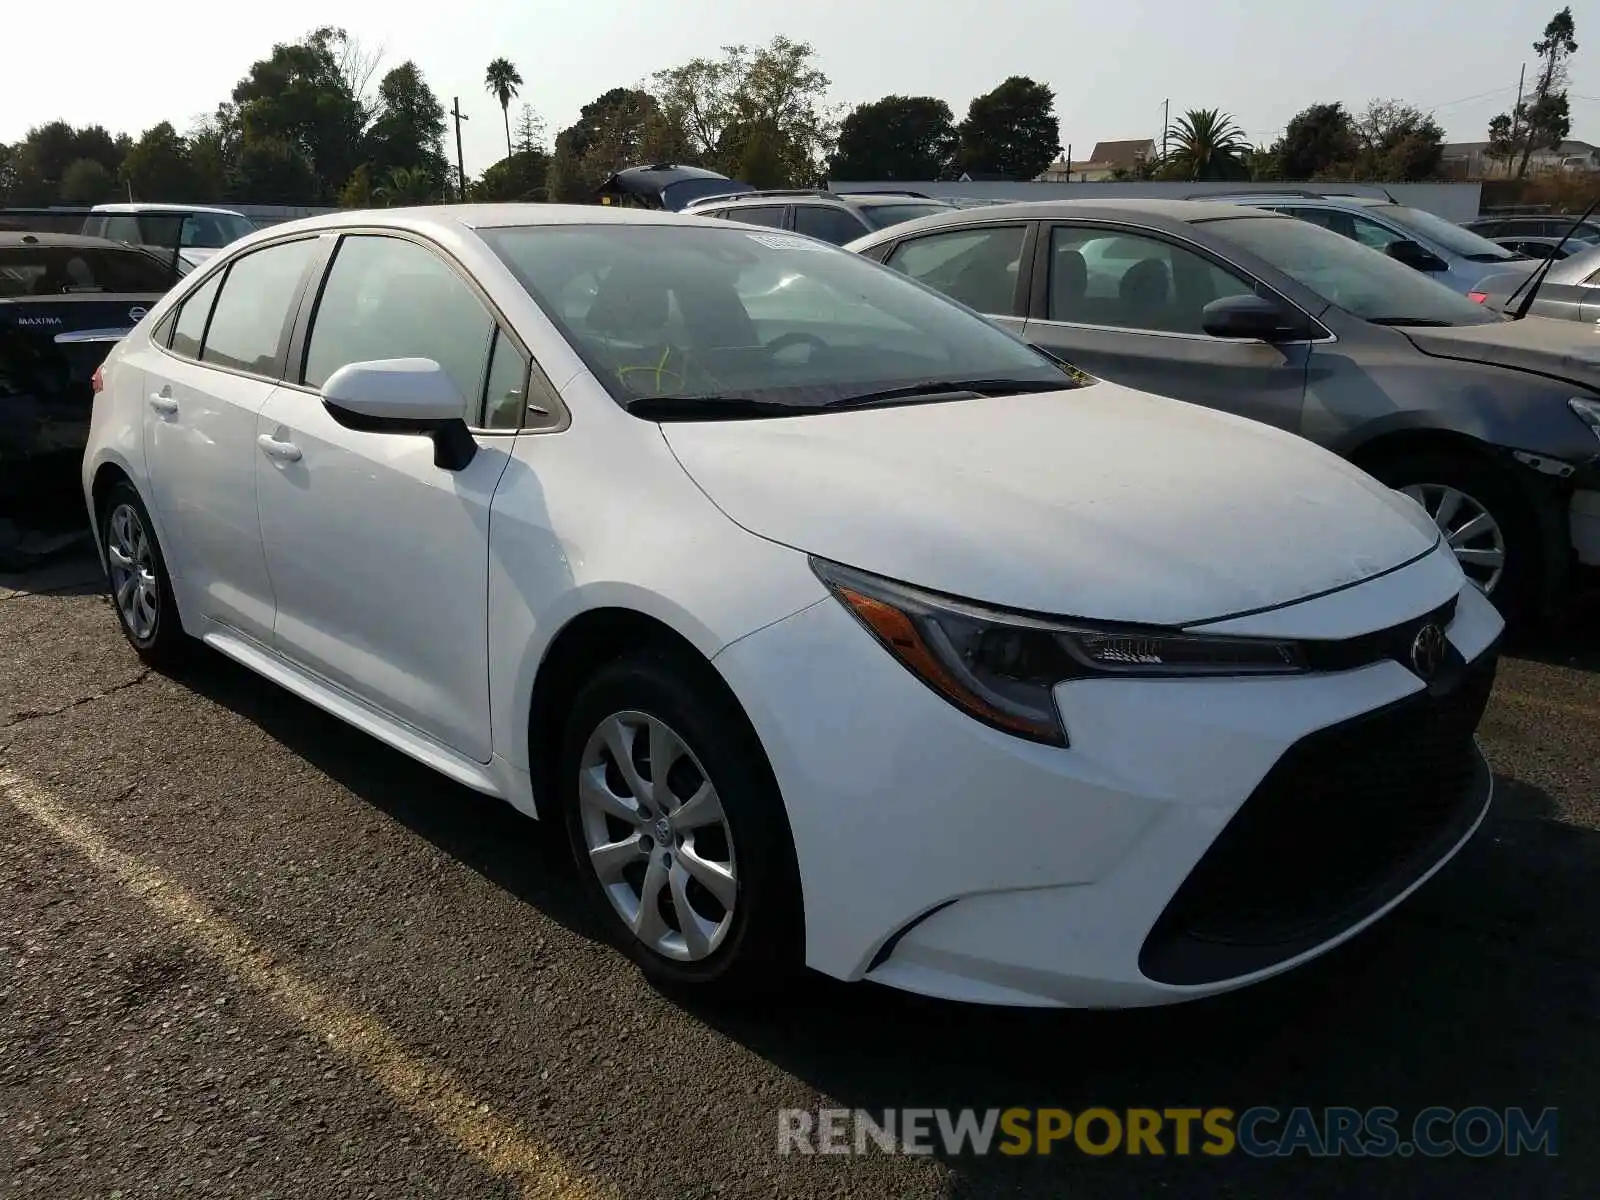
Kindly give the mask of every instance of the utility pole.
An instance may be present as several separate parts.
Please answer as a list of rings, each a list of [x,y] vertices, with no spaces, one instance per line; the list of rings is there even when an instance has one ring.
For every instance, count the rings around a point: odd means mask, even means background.
[[[1071,170],[1073,153],[1072,144],[1068,143],[1066,150],[1065,160],[1066,172],[1066,181],[1071,182]]]
[[[1170,99],[1163,99],[1163,122],[1161,152],[1161,157],[1164,163],[1167,156],[1168,144],[1168,130],[1170,123]]]
[[[1511,125],[1510,142],[1511,156],[1507,161],[1506,170],[1508,179],[1511,174],[1512,162],[1516,157],[1518,150],[1518,139],[1526,65],[1524,61],[1519,68],[1519,81],[1517,89],[1517,98],[1511,114]]]
[[[459,199],[464,203],[466,199],[466,180],[462,152],[461,122],[470,119],[459,110],[459,97],[453,97],[452,114],[454,119],[456,140],[458,173],[458,187]]]

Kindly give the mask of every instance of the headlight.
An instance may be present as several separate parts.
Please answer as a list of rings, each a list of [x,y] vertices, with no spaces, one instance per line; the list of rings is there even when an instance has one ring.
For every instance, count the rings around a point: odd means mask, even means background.
[[[1190,635],[1161,628],[1100,626],[1062,622],[994,609],[925,591],[814,557],[810,561],[815,573],[873,636],[917,678],[963,711],[994,727],[1036,741],[1065,747],[1069,741],[1054,700],[1054,686],[1068,680],[1099,676],[1178,677],[1300,674],[1309,668],[1299,647],[1294,643],[1262,639]]]
[[[1576,397],[1568,400],[1569,407],[1577,416],[1587,424],[1596,437],[1600,439],[1600,400],[1581,397]]]

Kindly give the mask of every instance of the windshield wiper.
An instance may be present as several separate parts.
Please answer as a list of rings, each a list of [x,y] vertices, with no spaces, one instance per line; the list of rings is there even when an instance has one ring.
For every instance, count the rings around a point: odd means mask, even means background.
[[[973,379],[929,380],[913,384],[865,392],[842,397],[826,403],[821,407],[832,409],[865,406],[902,400],[911,401],[950,398],[978,398],[992,396],[1072,390],[1072,381],[1046,381],[988,378]]]
[[[622,405],[629,414],[656,421],[753,418],[776,416],[793,416],[806,410],[799,406],[738,396],[710,395],[648,395],[631,398]]]
[[[1455,323],[1449,320],[1401,316],[1367,317],[1368,324],[1390,327],[1452,327]]]

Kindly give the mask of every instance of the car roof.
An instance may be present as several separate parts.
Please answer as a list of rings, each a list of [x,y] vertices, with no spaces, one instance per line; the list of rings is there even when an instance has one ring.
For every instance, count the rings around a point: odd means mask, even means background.
[[[24,246],[36,246],[84,249],[106,249],[123,252],[131,248],[117,241],[84,235],[0,229],[0,248],[14,248]]]
[[[147,203],[131,202],[97,204],[92,208],[95,213],[179,212],[184,213],[205,213],[243,217],[242,213],[229,209],[211,206],[153,202]]]
[[[1136,215],[1156,225],[1166,224],[1170,227],[1213,220],[1236,218],[1259,219],[1292,219],[1268,210],[1223,202],[1128,197],[1097,199],[1066,199],[998,204],[973,208],[954,208],[949,212],[920,218],[894,226],[882,234],[899,237],[908,231],[950,225],[960,225],[1017,220],[1083,219],[1114,221]]]
[[[692,214],[624,206],[536,203],[488,203],[484,204],[433,205],[406,208],[351,210],[322,214],[273,225],[236,244],[256,244],[288,234],[356,227],[388,227],[422,232],[445,231],[458,234],[464,230],[535,226],[611,225],[675,225],[728,228],[726,221]]]

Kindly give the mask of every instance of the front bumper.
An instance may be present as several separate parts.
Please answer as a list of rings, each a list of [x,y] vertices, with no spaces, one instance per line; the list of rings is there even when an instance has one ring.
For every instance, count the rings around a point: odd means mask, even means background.
[[[1463,844],[1488,804],[1487,778],[1465,728],[1473,776],[1443,819],[1419,827],[1378,876],[1354,870],[1350,894],[1299,921],[1264,956],[1196,954],[1186,941],[1227,939],[1240,897],[1183,887],[1212,849],[1242,840],[1223,836],[1254,795],[1284,795],[1249,811],[1294,803],[1268,775],[1314,735],[1419,696],[1425,685],[1396,660],[1315,676],[1219,680],[1095,679],[1064,684],[1056,694],[1073,746],[1065,750],[1028,743],[970,720],[911,677],[831,598],[727,647],[716,663],[744,703],[774,766],[794,836],[805,899],[808,964],[825,973],[961,1000],[1029,1005],[1128,1006],[1167,1003],[1234,988],[1289,968],[1344,940],[1397,904]],[[1443,550],[1414,565],[1344,593],[1228,623],[1232,632],[1299,630],[1296,636],[1349,637],[1351,613],[1384,612],[1368,630],[1422,615],[1460,593],[1447,637],[1462,659],[1492,666],[1500,619]],[[1272,849],[1314,871],[1330,827],[1351,828],[1374,808],[1360,796],[1313,795],[1314,819],[1299,825],[1308,840]],[[1289,901],[1265,888],[1249,899],[1291,917]],[[1258,864],[1282,874],[1282,861]]]

